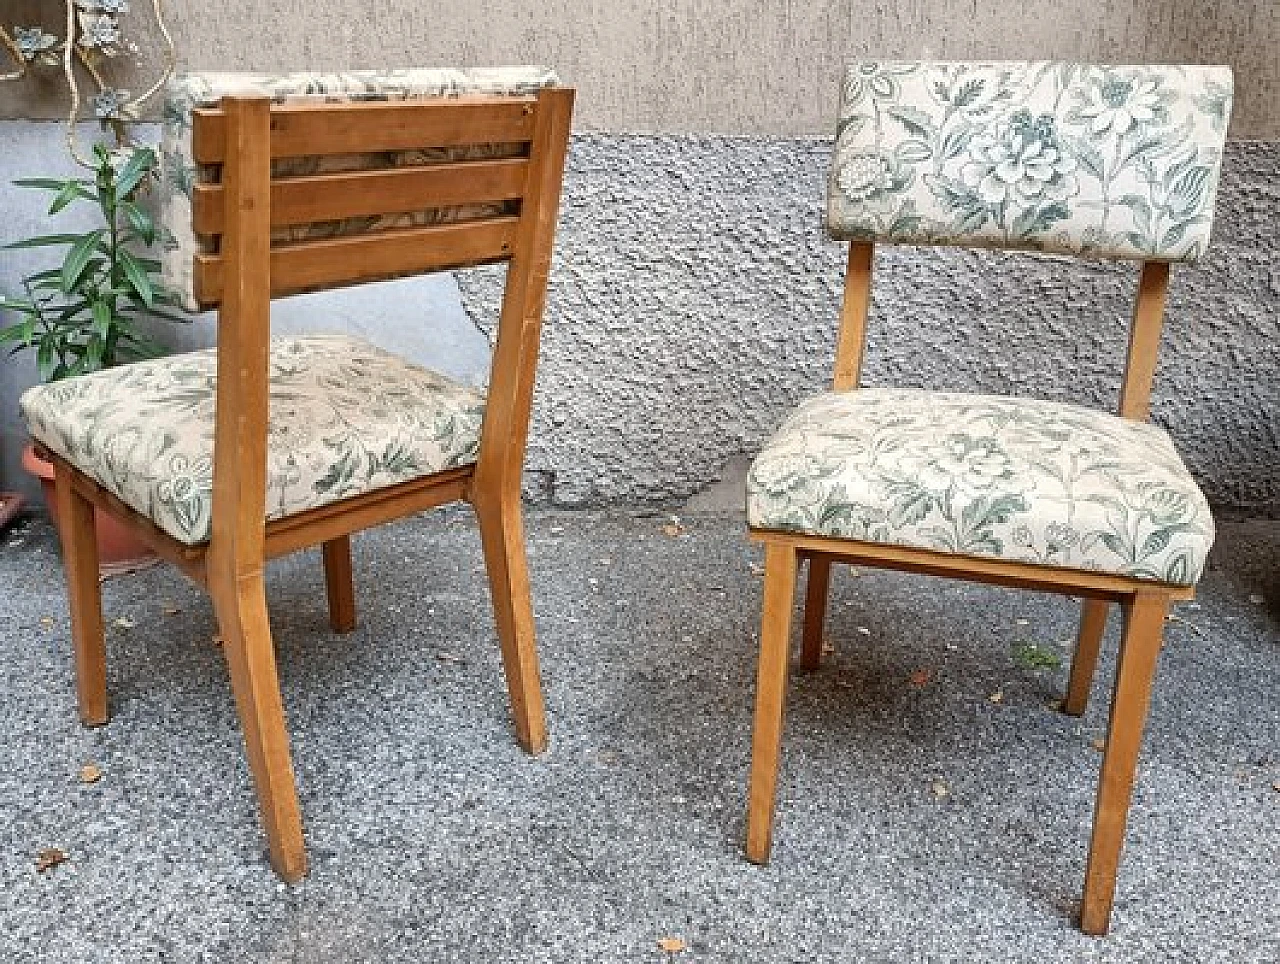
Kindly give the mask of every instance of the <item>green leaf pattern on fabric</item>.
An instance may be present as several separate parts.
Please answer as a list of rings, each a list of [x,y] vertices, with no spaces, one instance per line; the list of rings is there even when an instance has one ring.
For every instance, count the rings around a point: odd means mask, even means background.
[[[1183,585],[1197,582],[1215,533],[1209,507],[1165,432],[1158,427],[1073,405],[1041,400],[905,389],[869,388],[847,393],[827,393],[807,400],[791,415],[753,463],[747,483],[748,522],[755,527],[1097,571]]]
[[[346,335],[320,335],[271,343],[266,518],[277,519],[376,489],[476,462],[485,399],[481,393]],[[216,351],[205,350],[136,363],[31,388],[19,403],[33,437],[84,472],[179,541],[196,545],[209,539],[212,494]]]
[[[1231,69],[1212,66],[1092,66],[1070,63],[863,63],[851,65],[845,77],[828,198],[828,227],[833,237],[919,244],[949,244],[1032,249],[1106,257],[1194,261],[1207,247],[1232,93]]]
[[[255,74],[251,73],[194,73],[177,75],[169,84],[162,120],[160,220],[164,229],[163,282],[180,295],[187,311],[198,311],[193,284],[194,255],[214,249],[211,240],[195,236],[192,224],[191,195],[196,184],[216,180],[216,169],[196,165],[192,144],[192,112],[196,107],[213,106],[225,95],[254,93],[267,95],[277,102],[399,100],[470,95],[527,95],[558,83],[555,73],[544,67],[511,67],[484,69],[416,69],[330,73]],[[517,146],[497,144],[338,156],[289,158],[272,162],[275,177],[438,163],[443,161],[513,156],[519,152]],[[507,207],[500,203],[459,206],[272,229],[273,244],[418,225],[429,225],[504,213]]]

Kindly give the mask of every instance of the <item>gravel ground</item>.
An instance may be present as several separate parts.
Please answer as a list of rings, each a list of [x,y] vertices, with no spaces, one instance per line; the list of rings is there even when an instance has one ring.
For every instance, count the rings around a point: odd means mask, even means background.
[[[410,962],[981,961],[1280,961],[1280,522],[1226,523],[1197,603],[1181,606],[1167,633],[1109,938],[1087,939],[1074,928],[1117,628],[1114,617],[1093,706],[1082,721],[1049,709],[1064,685],[1076,607],[1060,598],[870,571],[836,576],[830,631],[836,650],[820,673],[793,677],[773,864],[759,869],[741,857],[754,654],[760,599],[759,556],[732,515],[689,516],[676,536],[661,531],[665,518],[540,511],[530,514],[531,562],[552,741],[546,755],[527,759],[513,743],[474,526],[463,510],[448,510],[360,536],[355,544],[361,625],[351,637],[328,632],[318,555],[306,552],[271,566],[268,589],[313,870],[302,884],[287,888],[269,872],[210,606],[200,591],[164,566],[106,583],[112,723],[92,731],[76,724],[64,596],[52,531],[37,520],[0,542],[0,961]],[[1018,655],[1027,642],[1062,656],[1060,668],[1029,668]],[[67,850],[69,861],[38,874],[35,854],[48,846]],[[103,776],[87,785],[78,773],[91,760]],[[670,936],[687,947],[669,956],[656,943]]]

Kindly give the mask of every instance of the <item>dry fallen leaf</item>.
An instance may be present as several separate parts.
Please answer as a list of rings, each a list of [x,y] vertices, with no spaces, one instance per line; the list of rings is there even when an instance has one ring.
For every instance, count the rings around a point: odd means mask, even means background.
[[[663,525],[661,528],[662,533],[667,536],[673,538],[677,537],[683,533],[684,529],[678,521],[672,521]]]
[[[937,778],[932,781],[931,785],[931,789],[936,798],[942,799],[950,795],[950,789],[948,784],[943,778]]]
[[[930,670],[922,668],[918,669],[911,673],[908,679],[911,684],[918,687],[922,687],[929,683],[932,675]]]
[[[1065,702],[1062,698],[1047,701],[1045,704],[1045,708],[1050,710],[1059,712],[1063,710]]]
[[[43,873],[70,859],[69,854],[58,847],[43,848],[37,853],[36,866],[37,872]]]
[[[1015,619],[1015,625],[1022,627],[1028,626],[1031,622],[1027,619],[1023,618]]]
[[[998,704],[1002,703],[1004,695],[1002,690],[996,690],[988,696],[988,701],[994,704]]]
[[[220,634],[216,634],[210,638],[211,643],[216,647],[221,647],[223,644],[223,638]]]
[[[864,626],[857,626],[856,630],[859,634],[868,636],[872,634],[869,628]]]
[[[127,630],[136,627],[136,621],[130,617],[122,616],[114,620],[113,625],[118,628]]]
[[[54,621],[52,617],[44,616],[40,618],[39,622],[42,628],[49,629],[54,625]]]
[[[821,648],[821,654],[825,656],[830,655],[835,653],[836,647],[830,639],[824,639]]]
[[[665,937],[657,941],[659,949],[669,954],[674,954],[685,950],[687,946],[685,941],[676,937]]]
[[[750,565],[750,570],[753,576],[759,577],[764,575],[765,571],[763,566],[754,563]]]
[[[1096,738],[1091,741],[1092,748],[1100,752],[1106,751],[1106,741],[1102,738]]]
[[[83,765],[80,770],[79,777],[82,783],[90,784],[98,782],[102,776],[102,770],[95,764],[91,762]]]
[[[1275,781],[1272,785],[1273,790],[1280,792],[1280,781]]]
[[[163,615],[170,616],[178,615],[182,612],[181,608],[175,605],[170,604],[163,607],[162,610]]]
[[[1262,594],[1254,593],[1255,594],[1250,594],[1248,598],[1250,603],[1257,605],[1261,605],[1265,602],[1265,598]]]
[[[437,653],[437,659],[443,662],[454,663],[458,663],[462,662],[462,658],[458,655],[451,652],[446,651]]]

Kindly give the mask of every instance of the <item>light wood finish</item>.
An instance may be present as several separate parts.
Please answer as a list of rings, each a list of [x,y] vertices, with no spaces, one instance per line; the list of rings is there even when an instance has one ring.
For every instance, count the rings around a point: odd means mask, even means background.
[[[518,738],[530,752],[539,752],[547,743],[521,520],[521,481],[532,403],[538,351],[574,94],[571,89],[545,90],[538,104],[543,117],[532,145],[529,178],[501,310],[475,476],[468,493],[478,516],[507,681]]]
[[[106,658],[93,505],[76,491],[72,474],[66,465],[55,463],[55,498],[69,601],[79,715],[84,725],[95,726],[108,722],[106,679]]]
[[[322,554],[331,629],[339,633],[348,633],[356,629],[356,611],[349,535],[343,535],[324,542],[322,546]]]
[[[1075,716],[1082,716],[1086,709],[1110,607],[1106,600],[1087,599],[1082,602],[1080,625],[1074,654],[1072,660],[1068,688],[1062,704],[1063,712]]]
[[[1120,857],[1136,768],[1169,601],[1165,594],[1142,591],[1124,605],[1125,622],[1116,681],[1112,697],[1110,723],[1101,771],[1081,912],[1081,927],[1087,934],[1100,935],[1108,930]]]
[[[275,296],[440,270],[461,268],[500,261],[508,257],[520,218],[497,217],[423,227],[391,229],[379,232],[290,243],[270,248],[270,295]],[[196,301],[206,308],[217,305],[224,297],[226,267],[224,254],[196,254],[194,272]]]
[[[1164,615],[1173,602],[1194,597],[1194,587],[1160,583],[1113,574],[777,530],[751,529],[750,538],[765,543],[766,581],[748,820],[747,858],[758,863],[768,859],[785,681],[787,630],[789,626],[795,558],[807,559],[810,568],[800,666],[815,669],[820,662],[830,566],[837,563],[875,567],[1072,596],[1083,599],[1079,636],[1063,710],[1078,715],[1085,710],[1110,603],[1119,603],[1127,614],[1123,649],[1112,707],[1111,728],[1099,789],[1081,921],[1082,929],[1091,934],[1104,933],[1108,922],[1133,777]],[[1169,272],[1167,263],[1147,262],[1141,272],[1120,402],[1120,416],[1142,420],[1148,415]],[[833,382],[834,391],[856,390],[861,376],[874,252],[869,242],[853,242],[850,247]]]
[[[846,391],[858,388],[865,350],[865,328],[870,306],[874,248],[874,243],[859,241],[850,244],[846,274],[845,289],[836,351],[833,387],[834,391]]]
[[[1127,598],[1140,588],[1157,588],[1176,601],[1194,598],[1194,587],[1150,582],[1086,570],[1078,570],[998,559],[963,555],[910,547],[804,535],[792,532],[758,529],[750,529],[751,539],[767,543],[780,542],[792,545],[805,552],[826,554],[835,562],[943,576],[1018,588],[1117,601]]]
[[[322,544],[330,617],[334,630],[347,631],[356,624],[349,533],[463,498],[472,501],[478,514],[517,738],[532,753],[544,748],[547,740],[520,510],[520,486],[540,332],[573,100],[573,90],[553,89],[528,97],[387,104],[317,104],[272,106],[263,98],[226,98],[219,110],[197,111],[194,134],[202,160],[222,163],[222,184],[200,195],[201,217],[221,233],[217,256],[197,264],[219,301],[212,532],[207,545],[183,545],[67,462],[54,458],[75,637],[82,715],[94,723],[106,720],[100,600],[94,542],[84,536],[95,508],[127,523],[167,560],[210,589],[273,866],[289,882],[306,874],[307,860],[262,578],[267,558]],[[273,292],[350,283],[368,278],[488,261],[510,261],[477,462],[268,522],[265,518],[270,304]],[[497,141],[523,145],[527,158],[442,165],[430,172],[311,178],[313,191],[348,191],[349,197],[309,196],[296,179],[271,180],[271,157],[440,146]],[[400,204],[484,202],[514,199],[519,215],[270,248],[271,223],[307,216],[400,209]],[[273,197],[287,209],[273,216]]]
[[[831,556],[820,554],[807,554],[808,562],[804,616],[801,645],[800,666],[803,670],[812,671],[820,669],[824,639],[824,627],[832,564]]]
[[[532,141],[539,118],[535,114],[536,97],[487,98],[477,96],[403,102],[349,102],[331,103],[295,101],[277,105],[272,109],[270,150],[272,159],[329,154],[353,154],[475,144],[520,143]],[[227,160],[226,107],[222,106],[194,110],[193,153],[197,164],[221,164]]]
[[[781,542],[766,543],[762,617],[756,691],[747,821],[746,852],[748,859],[756,863],[767,863],[770,857],[778,771],[785,710],[790,631],[797,569],[797,553],[794,547]]]
[[[1157,361],[1170,269],[1168,262],[1147,261],[1142,266],[1130,333],[1129,346],[1118,414],[1126,418],[1144,421],[1149,417],[1150,401]]]
[[[271,223],[275,227],[426,210],[447,205],[490,203],[521,198],[527,177],[528,160],[519,158],[441,163],[427,166],[380,169],[277,178],[272,184]],[[193,191],[193,226],[196,234],[217,235],[224,230],[224,187],[220,184],[195,184]]]

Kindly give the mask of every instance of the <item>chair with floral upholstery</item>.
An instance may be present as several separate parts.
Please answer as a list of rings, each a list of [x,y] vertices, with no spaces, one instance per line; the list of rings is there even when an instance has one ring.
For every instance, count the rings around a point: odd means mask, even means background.
[[[530,754],[544,749],[546,736],[520,508],[521,473],[573,95],[542,67],[282,75],[203,74],[175,80],[165,114],[161,216],[172,236],[164,272],[189,309],[218,307],[217,348],[147,361],[33,388],[21,400],[31,433],[53,459],[60,534],[69,589],[80,715],[89,726],[107,722],[103,627],[92,521],[95,509],[125,521],[212,595],[273,866],[288,881],[305,875],[307,862],[264,591],[265,560],[309,546],[322,545],[331,624],[340,632],[355,628],[349,533],[456,500],[470,501],[477,515],[517,738]],[[270,340],[272,297],[494,262],[508,267],[487,392],[478,391],[344,334]]]
[[[1064,710],[1079,715],[1085,708],[1109,606],[1120,604],[1124,626],[1081,909],[1081,929],[1097,935],[1108,927],[1134,774],[1165,617],[1174,601],[1191,599],[1214,534],[1209,507],[1165,431],[1147,422],[1170,263],[1199,258],[1208,243],[1232,90],[1230,69],[1210,66],[1108,67],[1061,63],[859,63],[848,70],[843,87],[827,211],[828,232],[851,243],[832,391],[802,402],[766,444],[747,476],[750,535],[765,545],[766,565],[746,847],[750,860],[764,863],[769,857],[787,673],[789,627],[798,566],[809,564],[800,665],[818,667],[831,564],[853,563],[1079,596],[1084,607]],[[1049,401],[859,385],[875,243],[993,247],[1142,262],[1118,415]]]

